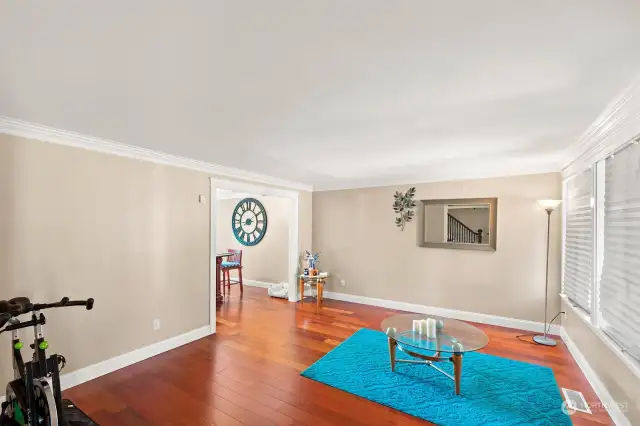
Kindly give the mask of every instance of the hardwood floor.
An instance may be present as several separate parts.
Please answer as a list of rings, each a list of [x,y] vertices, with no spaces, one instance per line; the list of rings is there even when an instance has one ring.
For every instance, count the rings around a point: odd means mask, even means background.
[[[322,309],[318,312],[314,303],[296,304],[268,297],[265,289],[246,287],[241,301],[238,287],[233,287],[231,299],[218,309],[217,334],[197,341],[68,390],[64,394],[102,426],[189,425],[245,426],[292,425],[322,426],[337,425],[359,426],[424,425],[429,423],[355,396],[302,377],[298,374],[361,327],[377,329],[383,318],[398,311],[330,300],[326,300]],[[559,385],[582,391],[589,403],[598,403],[598,399],[566,348],[561,342],[557,348],[542,347],[517,340],[518,330],[477,324],[490,336],[490,344],[482,352],[552,367]],[[576,413],[571,417],[575,425],[613,424],[603,408],[591,415]]]

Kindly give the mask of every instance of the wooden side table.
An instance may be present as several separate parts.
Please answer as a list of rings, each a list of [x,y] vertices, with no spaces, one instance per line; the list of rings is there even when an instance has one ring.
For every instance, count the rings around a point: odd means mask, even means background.
[[[322,302],[323,296],[324,286],[328,277],[328,274],[322,276],[318,275],[314,276],[310,275],[299,275],[299,283],[301,298],[301,303],[304,303],[304,289],[307,284],[311,287],[314,282],[317,290],[317,307],[319,308]]]

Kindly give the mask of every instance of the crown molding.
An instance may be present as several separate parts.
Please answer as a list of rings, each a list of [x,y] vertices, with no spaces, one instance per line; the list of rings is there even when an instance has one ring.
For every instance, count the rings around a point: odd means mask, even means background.
[[[203,172],[212,175],[297,190],[312,191],[314,186],[298,182],[290,181],[249,171],[218,165],[148,149],[125,144],[41,125],[7,117],[0,116],[0,133],[3,133],[24,138],[74,147],[114,155]]]
[[[640,76],[638,76],[633,83],[615,98],[609,104],[601,114],[581,136],[578,140],[567,149],[564,156],[564,167],[562,171],[562,177],[567,178],[585,170],[594,163],[605,158],[623,145],[637,138],[640,134]]]

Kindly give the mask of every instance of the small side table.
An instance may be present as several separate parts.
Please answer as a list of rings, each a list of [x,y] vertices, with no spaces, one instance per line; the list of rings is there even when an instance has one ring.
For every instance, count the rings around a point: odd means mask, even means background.
[[[325,273],[326,274],[321,276],[319,275],[314,276],[312,275],[299,275],[299,283],[301,298],[301,303],[304,303],[304,290],[305,286],[313,287],[315,283],[317,294],[317,307],[319,308],[322,302],[323,296],[324,286],[329,275]]]

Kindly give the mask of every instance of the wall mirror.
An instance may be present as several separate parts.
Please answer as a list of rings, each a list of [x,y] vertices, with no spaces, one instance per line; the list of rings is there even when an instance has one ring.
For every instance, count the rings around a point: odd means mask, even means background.
[[[421,247],[492,251],[496,251],[497,207],[497,198],[467,199],[420,200],[417,207],[418,211],[417,244]]]

